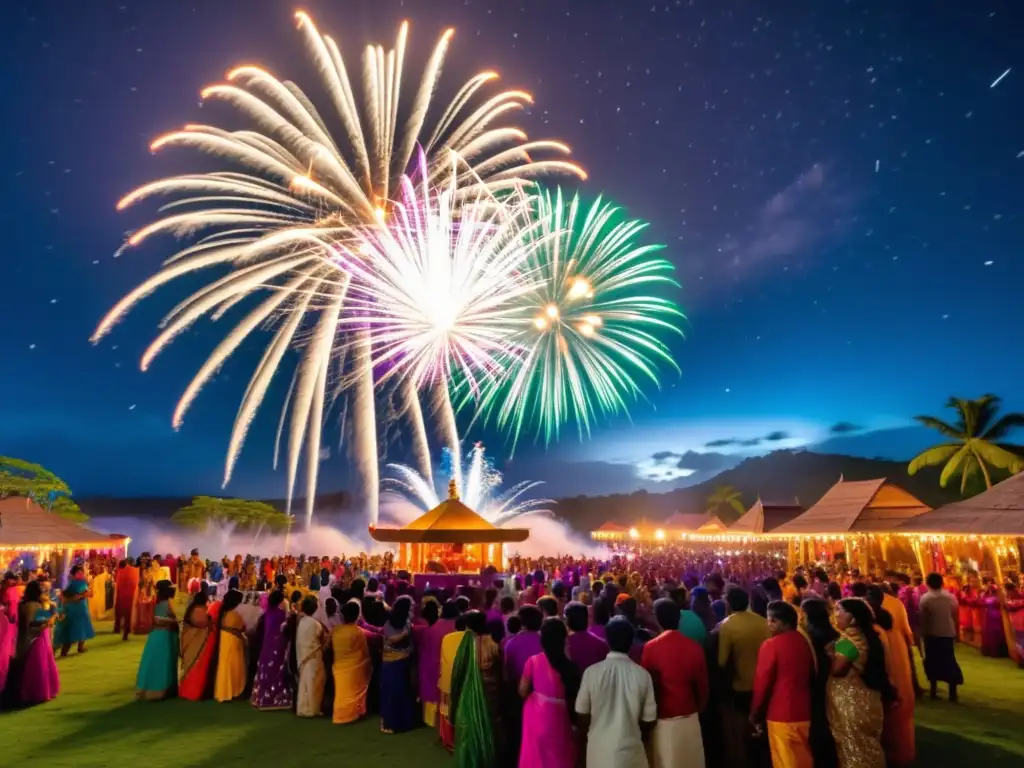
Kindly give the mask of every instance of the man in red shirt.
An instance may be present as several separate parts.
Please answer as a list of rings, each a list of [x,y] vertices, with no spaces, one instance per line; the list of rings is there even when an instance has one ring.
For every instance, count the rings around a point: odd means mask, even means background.
[[[759,730],[766,721],[772,764],[776,768],[813,768],[813,758],[810,746],[811,696],[815,659],[809,640],[798,631],[798,615],[796,609],[788,603],[777,601],[769,604],[767,611],[768,626],[773,636],[762,644],[758,655],[750,719],[755,728]]]
[[[708,700],[709,686],[705,653],[701,645],[679,632],[680,608],[672,599],[664,598],[656,601],[654,605],[655,616],[662,633],[644,645],[640,663],[651,675],[654,687],[658,718],[652,736],[652,768],[704,768],[705,762],[698,713],[703,710]]]

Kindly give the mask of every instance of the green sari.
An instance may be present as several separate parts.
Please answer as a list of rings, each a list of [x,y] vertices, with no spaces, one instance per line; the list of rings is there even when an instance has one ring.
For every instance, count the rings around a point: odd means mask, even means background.
[[[466,768],[495,764],[496,758],[495,738],[485,692],[483,678],[476,659],[476,635],[472,632],[466,632],[461,641],[453,666],[450,717],[455,730],[455,765]]]

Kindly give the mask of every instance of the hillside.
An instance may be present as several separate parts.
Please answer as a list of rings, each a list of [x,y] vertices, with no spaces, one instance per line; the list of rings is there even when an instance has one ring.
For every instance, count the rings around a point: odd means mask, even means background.
[[[707,499],[718,485],[731,485],[740,491],[745,506],[749,507],[759,495],[766,501],[783,501],[797,498],[804,507],[812,506],[842,475],[848,480],[862,480],[886,477],[931,506],[936,507],[961,498],[953,488],[941,489],[938,470],[925,470],[912,477],[907,475],[905,462],[860,458],[842,455],[786,450],[748,459],[703,483],[661,494],[642,492],[602,496],[580,496],[558,500],[556,513],[577,530],[587,532],[610,520],[628,523],[644,517],[653,520],[662,519],[675,512],[698,513],[704,510]],[[93,517],[133,517],[155,520],[168,519],[176,510],[190,503],[189,498],[127,498],[93,497],[78,500],[82,511]],[[317,499],[315,514],[317,519],[328,524],[339,521],[352,504],[348,493],[325,494]],[[301,516],[305,500],[293,500],[292,510]],[[266,500],[279,509],[285,509],[284,500]]]
[[[643,492],[595,497],[580,496],[559,501],[557,513],[578,530],[591,531],[610,520],[627,523],[646,517],[652,520],[662,519],[675,512],[692,513],[704,511],[707,499],[717,486],[728,485],[740,490],[745,507],[752,505],[759,495],[765,501],[786,501],[795,498],[806,508],[814,503],[842,476],[848,480],[863,480],[886,477],[934,508],[961,498],[952,487],[945,489],[939,487],[939,470],[925,470],[912,477],[907,475],[905,462],[861,458],[842,455],[783,450],[760,457],[752,457],[700,484],[660,494]]]

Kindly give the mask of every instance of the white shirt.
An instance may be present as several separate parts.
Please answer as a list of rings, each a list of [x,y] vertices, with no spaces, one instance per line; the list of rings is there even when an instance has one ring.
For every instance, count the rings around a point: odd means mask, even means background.
[[[587,768],[649,768],[638,722],[656,722],[657,714],[653,683],[649,673],[625,654],[610,652],[605,660],[589,667],[584,673],[575,706],[578,714],[591,716],[587,749]]]

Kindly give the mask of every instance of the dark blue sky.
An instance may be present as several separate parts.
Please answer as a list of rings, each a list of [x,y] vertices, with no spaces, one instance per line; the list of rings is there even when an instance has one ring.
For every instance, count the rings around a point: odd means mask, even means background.
[[[1001,394],[1014,409],[1024,409],[1024,330],[1018,322],[1024,263],[1024,128],[1024,7],[1015,2],[785,0],[764,5],[736,0],[660,0],[649,2],[526,0],[520,2],[347,0],[303,5],[351,53],[369,41],[390,44],[400,19],[413,20],[409,64],[420,63],[446,25],[457,28],[440,90],[445,95],[476,71],[491,68],[534,93],[536,105],[521,123],[532,135],[564,138],[591,176],[584,190],[609,196],[652,225],[650,231],[678,268],[688,338],[674,346],[682,375],[666,374],[664,388],[633,409],[634,422],[608,424],[582,446],[572,436],[549,453],[527,446],[515,459],[539,480],[564,460],[618,463],[624,489],[658,452],[708,451],[707,442],[787,434],[755,446],[719,446],[725,454],[820,443],[844,420],[862,428],[850,451],[905,457],[923,438],[898,431],[916,413],[938,413],[948,395]],[[116,199],[142,181],[205,166],[185,149],[151,156],[150,139],[190,121],[225,122],[228,112],[200,108],[198,92],[237,63],[260,63],[318,96],[287,2],[268,0],[196,2],[9,0],[0,7],[0,59],[6,119],[0,122],[0,220],[5,297],[0,307],[5,369],[0,385],[0,451],[47,463],[81,492],[188,494],[218,487],[229,426],[260,346],[252,343],[204,390],[180,433],[169,427],[174,402],[224,330],[204,321],[174,343],[144,375],[136,365],[162,314],[186,294],[173,285],[143,303],[96,348],[87,339],[105,310],[170,254],[171,243],[112,258],[125,233],[148,220],[152,209],[117,214]],[[282,495],[284,480],[269,467],[284,378],[253,428],[231,491],[240,495]],[[344,485],[344,455],[325,460],[326,484]]]

